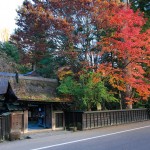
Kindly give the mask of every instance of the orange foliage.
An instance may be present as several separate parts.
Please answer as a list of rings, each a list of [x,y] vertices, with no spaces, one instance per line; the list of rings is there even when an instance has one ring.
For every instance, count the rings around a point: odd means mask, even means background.
[[[145,23],[145,19],[143,17],[143,13],[139,12],[140,11],[134,12],[131,8],[119,6],[114,4],[106,4],[106,7],[103,6],[105,9],[98,17],[99,26],[104,28],[104,30],[109,30],[102,40],[97,43],[102,46],[102,54],[107,53],[105,52],[111,53],[112,60],[117,62],[117,67],[113,67],[112,62],[106,62],[99,65],[99,69],[97,71],[102,73],[105,77],[109,78],[109,81],[112,86],[120,91],[126,91],[127,95],[126,99],[128,103],[129,102],[134,102],[132,101],[137,100],[132,93],[132,90],[127,90],[127,85],[130,86],[130,89],[134,89],[139,94],[140,98],[144,99],[148,99],[150,95],[150,78],[147,77],[143,65],[150,67],[150,29],[143,33],[141,31],[142,27]],[[117,58],[114,60],[114,55]],[[112,10],[112,5],[114,6]],[[111,8],[108,10],[109,6]]]

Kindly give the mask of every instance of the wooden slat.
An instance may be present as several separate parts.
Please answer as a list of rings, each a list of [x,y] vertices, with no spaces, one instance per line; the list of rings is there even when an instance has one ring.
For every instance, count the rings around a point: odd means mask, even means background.
[[[82,116],[83,116],[82,119],[83,124],[82,129],[96,128],[99,127],[114,125],[135,122],[147,120],[149,119],[149,111],[146,110],[148,109],[134,109],[132,110],[125,110],[107,111],[96,111],[84,112]]]

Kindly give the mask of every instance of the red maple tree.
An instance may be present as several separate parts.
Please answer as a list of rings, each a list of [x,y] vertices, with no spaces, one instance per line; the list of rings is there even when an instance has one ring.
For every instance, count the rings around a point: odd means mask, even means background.
[[[98,72],[101,72],[105,77],[109,78],[110,84],[120,92],[124,93],[124,97],[122,93],[122,99],[126,99],[127,107],[132,109],[132,103],[140,99],[147,100],[150,95],[150,78],[146,74],[145,67],[150,67],[150,29],[143,33],[141,31],[142,27],[145,23],[143,15],[140,11],[135,12],[128,7],[121,7],[114,4],[108,3],[104,3],[108,6],[104,8],[114,8],[112,9],[108,9],[98,16],[98,21],[105,23],[103,26],[107,34],[97,43],[102,47],[101,56],[105,54],[109,55],[109,60],[99,65]],[[103,21],[103,15],[105,19]],[[102,24],[99,25],[102,26]]]

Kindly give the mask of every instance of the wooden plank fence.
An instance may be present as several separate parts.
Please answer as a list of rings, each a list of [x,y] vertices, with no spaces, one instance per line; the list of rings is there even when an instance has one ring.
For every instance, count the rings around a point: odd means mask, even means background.
[[[150,113],[149,109],[133,109],[131,110],[118,110],[100,111],[95,111],[77,112],[68,112],[66,115],[66,126],[70,126],[70,125],[74,126],[78,128],[78,125],[81,126],[82,131],[83,130],[96,128],[100,128],[100,127],[116,125],[130,123],[134,122],[138,122],[148,120],[150,119]]]

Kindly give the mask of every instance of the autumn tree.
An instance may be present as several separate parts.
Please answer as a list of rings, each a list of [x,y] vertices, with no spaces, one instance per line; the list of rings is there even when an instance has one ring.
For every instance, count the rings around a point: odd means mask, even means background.
[[[18,11],[18,15],[17,22],[18,28],[12,38],[14,41],[22,51],[23,56],[26,56],[26,60],[22,59],[24,61],[31,62],[35,65],[47,52],[51,55],[63,58],[67,65],[69,64],[73,68],[74,72],[78,72],[82,67],[83,65],[94,66],[99,63],[99,58],[98,51],[95,46],[97,41],[100,39],[100,31],[98,31],[97,26],[92,17],[92,13],[94,10],[95,1],[86,0],[82,1],[73,1],[67,0],[63,1],[59,0],[55,1],[41,1],[33,0],[31,1],[25,1],[22,7]]]
[[[55,16],[50,10],[46,8],[44,3],[36,0],[31,1],[25,0],[21,8],[17,11],[18,15],[17,20],[16,18],[16,23],[18,27],[15,32],[15,34],[11,36],[11,41],[17,46],[20,51],[22,62],[25,63],[32,64],[32,66],[40,67],[41,65],[42,64],[47,61],[50,56],[52,61],[53,58],[53,54],[55,48],[55,51],[62,43],[66,39],[62,38],[65,34],[69,32],[68,24],[65,19],[58,17],[60,16]],[[58,36],[61,40],[57,39]],[[62,31],[65,30],[66,32]],[[57,47],[56,45],[57,42]]]
[[[106,8],[107,14],[101,14],[100,18],[105,15],[107,23],[109,30],[106,34],[98,44],[102,46],[101,55],[109,54],[109,61],[106,61],[99,66],[98,72],[101,72],[107,78],[109,78],[109,81],[112,86],[117,89],[120,94],[120,98],[126,100],[127,106],[128,108],[132,108],[132,104],[139,99],[147,100],[150,95],[150,89],[149,78],[145,76],[145,72],[144,65],[149,66],[150,52],[149,48],[150,48],[149,37],[150,33],[150,29],[143,33],[141,31],[142,27],[145,23],[142,13],[138,11],[133,13],[133,10],[127,7],[119,8],[118,6],[115,10],[116,5],[110,10],[111,6],[109,2],[109,11]]]
[[[145,22],[141,13],[138,11],[134,13],[132,10],[118,0],[77,0],[79,1],[61,0],[54,1],[48,0],[26,0],[18,11],[18,15],[17,22],[18,28],[12,37],[12,41],[19,47],[26,59],[25,60],[37,66],[44,58],[62,58],[63,65],[66,65],[70,67],[72,72],[76,74],[76,80],[79,80],[80,76],[78,75],[84,68],[90,72],[101,74],[104,82],[112,86],[113,90],[119,95],[122,100],[126,99],[126,102],[132,103],[139,98],[146,99],[149,95],[148,75],[145,75],[145,67],[149,66],[149,31],[142,33],[141,29]]]

